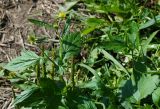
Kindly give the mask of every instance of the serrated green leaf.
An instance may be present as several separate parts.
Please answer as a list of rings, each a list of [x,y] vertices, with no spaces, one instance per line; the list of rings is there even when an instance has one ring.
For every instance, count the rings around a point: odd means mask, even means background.
[[[33,52],[31,51],[24,51],[20,54],[22,55],[14,59],[5,66],[3,67],[6,69],[12,71],[22,71],[37,63],[40,59],[40,57]]]
[[[71,21],[71,15],[69,15],[66,20],[62,34],[64,36],[71,34],[70,33]]]
[[[31,88],[26,90],[22,92],[20,92],[22,93],[15,98],[17,99],[15,99],[13,104],[15,105],[25,102],[25,100],[32,96],[32,94],[38,90],[40,89],[37,87],[33,87]]]
[[[78,33],[71,33],[66,35],[62,38],[63,48],[64,59],[67,59],[71,57],[79,54],[81,49],[81,43],[82,43],[80,34]]]

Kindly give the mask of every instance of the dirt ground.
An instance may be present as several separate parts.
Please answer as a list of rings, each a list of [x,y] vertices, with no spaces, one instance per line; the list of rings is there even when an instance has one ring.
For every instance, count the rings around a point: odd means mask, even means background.
[[[63,0],[40,0],[36,3],[32,2],[37,0],[0,0],[0,64],[3,63],[7,62],[19,55],[22,49],[36,49],[36,47],[32,46],[27,40],[29,35],[34,34],[37,36],[41,35],[46,36],[50,38],[55,38],[53,37],[54,31],[52,30],[47,30],[44,28],[39,28],[35,26],[28,21],[29,18],[33,18],[52,23],[54,22],[54,16],[57,12],[58,6],[57,8],[57,3],[63,3]],[[0,109],[13,109],[15,108],[10,105],[13,100],[13,95],[11,85],[9,81],[8,81],[4,78],[0,78]]]
[[[30,23],[29,23],[28,19],[31,18],[33,18],[48,22],[52,22],[52,24],[54,20],[54,16],[57,11],[57,7],[56,3],[57,3],[55,0],[38,0],[37,4],[32,2],[35,0],[0,0],[0,63],[9,61],[18,55],[19,55],[20,51],[23,49],[33,48],[33,46],[29,44],[28,40],[27,40],[29,35],[34,34],[36,34],[36,36],[41,35],[49,37],[52,37],[53,35],[53,31],[51,30],[47,30],[44,28],[39,28]],[[64,1],[60,0],[56,0],[58,1],[58,3],[62,3]]]

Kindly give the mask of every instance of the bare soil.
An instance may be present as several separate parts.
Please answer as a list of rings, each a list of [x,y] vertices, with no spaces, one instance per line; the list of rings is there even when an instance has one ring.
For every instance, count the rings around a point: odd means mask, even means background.
[[[29,23],[28,19],[31,18],[33,18],[48,22],[53,22],[54,20],[54,16],[56,12],[57,8],[57,6],[53,0],[39,0],[36,4],[31,1],[33,0],[0,0],[0,63],[5,62],[7,62],[19,55],[20,51],[23,49],[33,48],[34,47],[30,45],[27,39],[29,35],[34,34],[37,36],[41,35],[49,37],[52,37],[53,35],[53,31],[51,30],[47,30],[44,28],[39,28],[30,23]]]
[[[61,3],[64,1],[62,0],[38,0],[38,2],[34,4],[32,0],[0,0],[0,64],[5,63],[16,57],[18,55],[20,55],[21,50],[26,49],[31,49],[35,50],[37,48],[36,47],[29,44],[28,39],[29,35],[35,34],[35,35],[40,37],[42,35],[47,37],[54,38],[53,36],[54,32],[53,30],[47,30],[44,28],[39,28],[33,24],[29,23],[28,19],[31,18],[39,19],[40,20],[53,23],[54,21],[54,16],[57,11],[58,8],[56,3]],[[11,105],[13,101],[13,92],[12,87],[9,81],[4,78],[0,78],[0,109],[11,109],[15,108]]]

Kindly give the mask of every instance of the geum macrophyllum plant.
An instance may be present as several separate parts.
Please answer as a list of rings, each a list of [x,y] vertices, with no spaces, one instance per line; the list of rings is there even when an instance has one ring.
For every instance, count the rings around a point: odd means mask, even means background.
[[[55,26],[46,22],[34,19],[29,19],[30,22],[40,27],[44,27],[48,29],[52,29],[57,33],[61,32],[57,36],[59,41],[57,45],[52,47],[51,50],[44,49],[44,45],[48,42],[47,38],[40,40],[36,39],[34,44],[40,45],[41,54],[39,55],[32,51],[24,50],[19,57],[15,58],[3,68],[16,73],[16,76],[11,79],[16,87],[20,88],[22,92],[15,97],[14,105],[21,107],[29,107],[37,109],[102,109],[119,109],[123,108],[127,109],[148,108],[150,109],[159,108],[160,93],[159,82],[160,84],[159,73],[159,64],[160,66],[159,51],[160,45],[157,35],[159,35],[159,22],[160,18],[158,13],[159,7],[155,6],[156,10],[146,7],[145,3],[134,0],[132,2],[124,0],[123,2],[116,0],[103,0],[99,1],[93,0],[82,0],[75,2],[66,2],[61,9],[63,9],[68,6],[65,16],[56,19],[57,22],[65,21],[64,27]],[[22,84],[17,83],[18,80],[23,80]],[[71,30],[74,25],[76,29],[71,31]],[[36,77],[35,81],[31,80]],[[78,27],[80,31],[76,31]]]

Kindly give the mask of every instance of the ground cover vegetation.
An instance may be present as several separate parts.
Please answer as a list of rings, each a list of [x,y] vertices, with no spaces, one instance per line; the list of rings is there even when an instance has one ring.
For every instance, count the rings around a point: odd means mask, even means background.
[[[59,11],[55,17],[53,24],[36,19],[30,18],[27,21],[40,28],[44,27],[47,29],[52,29],[56,34],[54,38],[40,37],[33,35],[29,36],[28,42],[39,47],[39,52],[23,50],[20,56],[12,60],[2,68],[1,73],[2,74],[10,79],[14,87],[19,88],[21,93],[15,95],[15,99],[13,105],[18,109],[24,108],[43,109],[156,109],[160,108],[160,80],[159,76],[160,72],[160,34],[159,30],[160,18],[160,5],[159,1],[137,0],[81,0],[77,1],[67,1],[63,4],[59,6]],[[49,47],[45,48],[47,43],[51,43]]]

